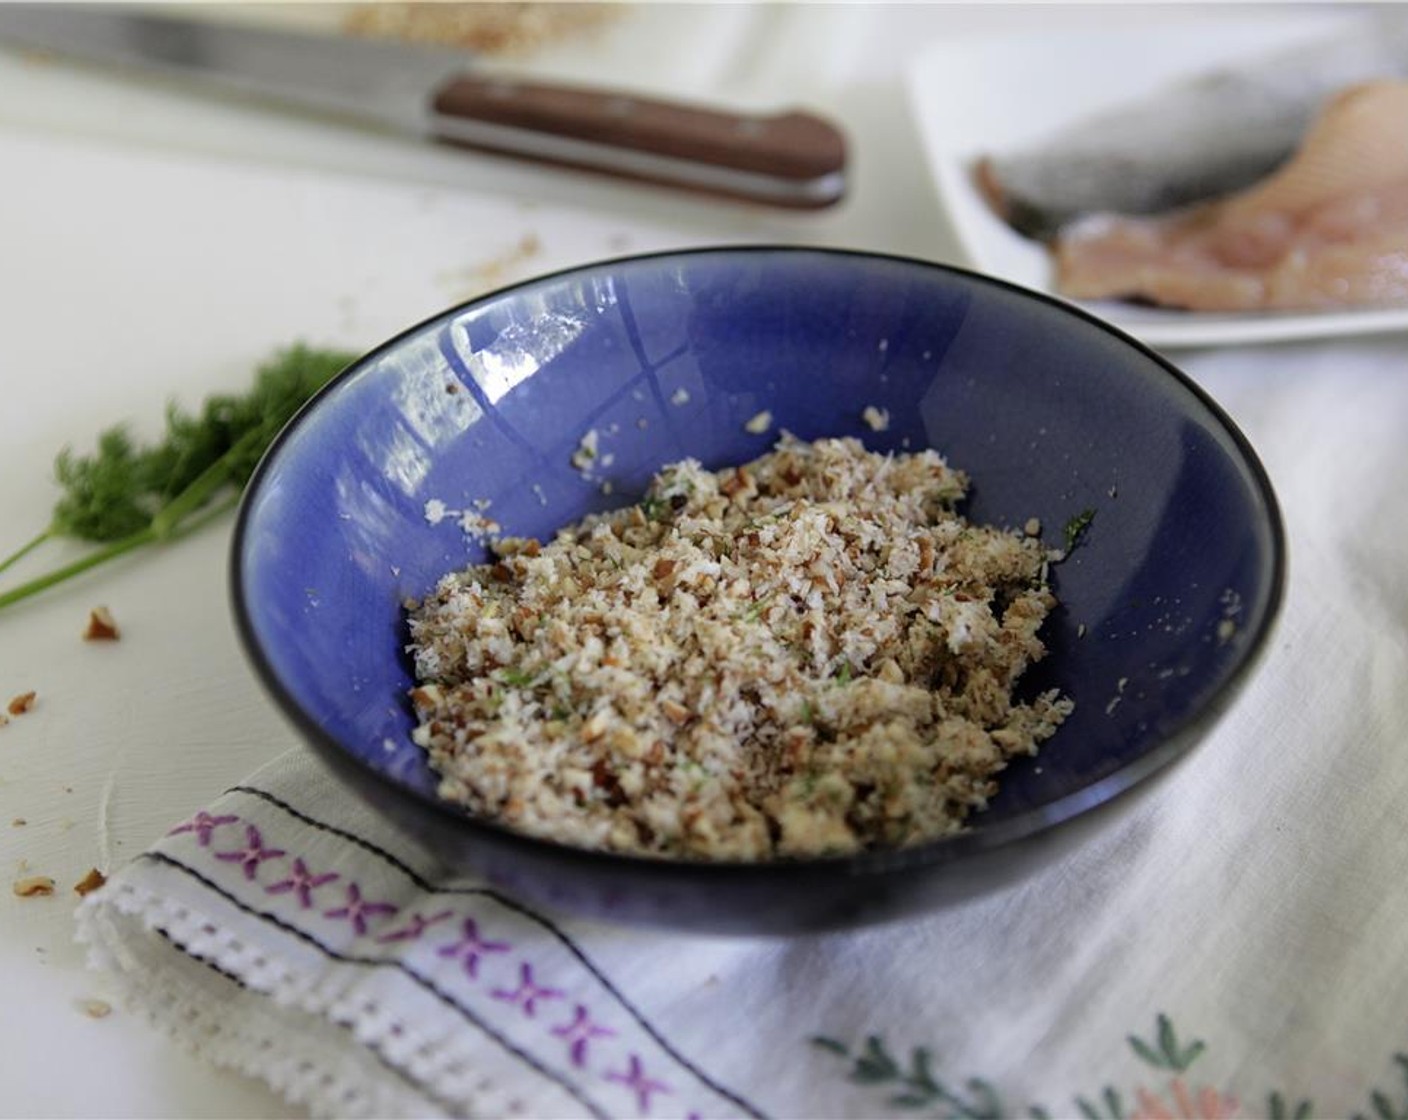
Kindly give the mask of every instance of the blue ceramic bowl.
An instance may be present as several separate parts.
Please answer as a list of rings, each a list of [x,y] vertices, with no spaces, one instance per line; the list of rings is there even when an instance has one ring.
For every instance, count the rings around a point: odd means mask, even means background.
[[[932,263],[862,253],[775,248],[729,248],[608,261],[529,281],[438,315],[365,356],[332,382],[283,432],[247,488],[233,544],[233,605],[244,643],[262,681],[315,748],[370,801],[455,861],[523,900],[623,921],[701,929],[780,932],[832,927],[917,911],[1003,884],[1082,839],[1114,800],[1188,749],[1233,696],[1264,645],[1283,592],[1286,545],[1273,492],[1250,446],[1214,402],[1165,360],[1089,315],[1020,288]],[[721,865],[601,854],[524,837],[437,800],[434,776],[413,742],[402,600],[426,593],[444,572],[485,558],[449,517],[432,526],[423,512],[430,498],[464,510],[482,498],[507,532],[544,537],[583,514],[634,500],[659,465],[690,455],[712,468],[760,455],[776,436],[748,434],[743,423],[763,409],[799,438],[856,435],[874,450],[935,447],[973,478],[969,517],[1012,527],[1037,517],[1053,544],[1073,518],[1094,511],[1083,539],[1053,575],[1061,606],[1045,624],[1050,656],[1025,679],[1028,688],[1060,687],[1077,709],[1037,758],[1012,764],[995,800],[964,835],[902,850],[805,861]],[[580,438],[594,427],[613,462],[589,482],[569,462]],[[889,410],[890,429],[876,434],[860,418],[867,404]]]

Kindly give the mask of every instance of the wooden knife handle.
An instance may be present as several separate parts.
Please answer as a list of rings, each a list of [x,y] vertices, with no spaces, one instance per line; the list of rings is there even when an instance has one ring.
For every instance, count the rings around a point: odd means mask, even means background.
[[[772,115],[738,114],[612,91],[468,75],[455,78],[433,95],[434,132],[439,140],[627,176],[795,207],[818,207],[833,204],[844,195],[846,140],[833,124],[813,114],[793,111]]]

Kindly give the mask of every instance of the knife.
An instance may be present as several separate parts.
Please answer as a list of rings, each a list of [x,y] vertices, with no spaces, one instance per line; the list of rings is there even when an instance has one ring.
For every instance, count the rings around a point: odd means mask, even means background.
[[[845,191],[846,142],[836,126],[819,116],[796,109],[771,115],[742,114],[632,94],[474,73],[472,54],[422,44],[283,30],[126,8],[114,4],[0,3],[0,44],[202,83],[213,91],[235,93],[435,141],[785,207],[819,209],[841,200]]]

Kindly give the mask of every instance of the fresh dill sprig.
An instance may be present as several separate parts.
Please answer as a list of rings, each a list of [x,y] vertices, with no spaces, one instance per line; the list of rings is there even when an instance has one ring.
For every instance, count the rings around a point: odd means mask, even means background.
[[[0,610],[136,548],[181,537],[232,506],[269,444],[302,404],[356,357],[350,353],[312,348],[299,344],[280,352],[258,369],[252,387],[243,395],[216,395],[207,399],[197,414],[186,414],[173,404],[167,406],[165,438],[153,445],[138,447],[121,424],[100,433],[94,453],[82,457],[66,447],[56,458],[54,475],[62,490],[48,527],[0,561],[1,573],[48,541],[66,536],[100,546],[83,557],[0,593]]]

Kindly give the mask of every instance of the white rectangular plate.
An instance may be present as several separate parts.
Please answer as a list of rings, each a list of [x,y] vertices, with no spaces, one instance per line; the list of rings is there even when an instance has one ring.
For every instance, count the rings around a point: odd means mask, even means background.
[[[937,42],[918,53],[906,76],[912,110],[937,191],[970,268],[1052,295],[1051,263],[1046,249],[1014,232],[992,212],[973,184],[971,170],[976,158],[1042,139],[1070,123],[1155,90],[1170,81],[1298,43],[1350,26],[1352,17],[1335,13],[1281,11],[1258,15],[1209,15],[1137,26],[960,38]],[[1205,313],[1146,307],[1114,301],[1072,301],[1152,346],[1191,347],[1323,337],[1408,329],[1408,308],[1304,313]]]

